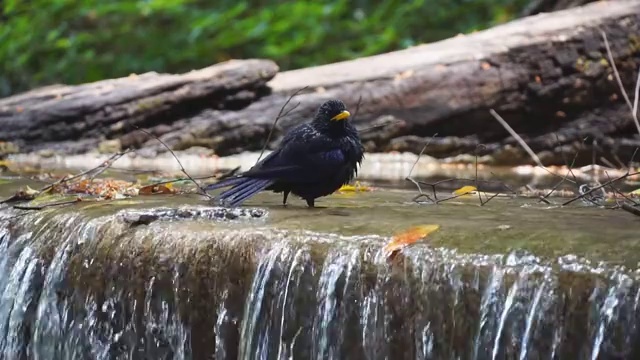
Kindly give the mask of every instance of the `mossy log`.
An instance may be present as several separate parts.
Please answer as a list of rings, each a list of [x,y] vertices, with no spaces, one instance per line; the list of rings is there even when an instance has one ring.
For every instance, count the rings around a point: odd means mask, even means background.
[[[499,164],[531,163],[531,159],[488,112],[493,107],[521,135],[545,163],[562,163],[579,151],[578,163],[591,163],[593,150],[613,163],[629,160],[640,140],[629,110],[616,83],[601,32],[607,33],[614,60],[627,92],[632,97],[640,63],[640,0],[595,3],[556,12],[527,17],[488,30],[385,54],[321,66],[278,73],[275,65],[269,61],[234,62],[213,66],[218,75],[200,77],[197,82],[192,75],[148,75],[79,86],[43,89],[0,101],[0,140],[17,142],[24,152],[54,147],[61,152],[80,152],[95,149],[97,141],[115,139],[120,147],[144,147],[156,151],[166,151],[159,142],[125,125],[132,123],[148,129],[176,150],[199,146],[211,147],[219,156],[260,149],[281,107],[292,93],[308,85],[291,104],[301,103],[296,110],[278,122],[271,146],[275,145],[286,130],[310,118],[319,104],[329,98],[341,98],[353,111],[361,96],[362,103],[355,123],[362,130],[379,124],[388,124],[361,133],[368,151],[420,151],[427,139],[438,133],[427,150],[428,155],[445,158],[463,154],[489,155]],[[57,100],[52,94],[62,89],[70,93]],[[129,94],[126,100],[116,103],[107,99],[126,97],[120,92]],[[112,89],[103,95],[97,90],[108,86]],[[152,86],[157,82],[181,85]]]

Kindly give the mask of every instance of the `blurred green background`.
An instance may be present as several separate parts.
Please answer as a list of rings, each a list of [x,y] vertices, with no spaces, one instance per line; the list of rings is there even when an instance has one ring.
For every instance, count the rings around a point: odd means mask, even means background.
[[[395,50],[489,27],[515,18],[529,1],[525,0],[411,0],[302,1],[290,2],[276,1],[176,0],[116,1],[94,0],[3,0],[0,18],[0,96],[5,96],[38,86],[56,83],[74,84],[150,71],[167,72],[183,72],[233,58],[269,58],[275,60],[283,70],[322,64]]]

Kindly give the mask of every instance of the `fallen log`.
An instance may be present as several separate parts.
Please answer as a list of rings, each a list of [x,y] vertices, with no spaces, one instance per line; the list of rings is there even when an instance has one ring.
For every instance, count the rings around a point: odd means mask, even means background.
[[[195,115],[205,109],[215,109],[238,110],[270,91],[266,84],[278,71],[277,64],[267,60],[234,60],[183,74],[159,74],[154,72],[74,86],[54,85],[0,100],[0,140],[13,142],[23,151],[35,151],[43,149],[53,149],[62,153],[82,152],[95,149],[98,142],[107,139],[127,139],[127,146],[137,146],[148,137],[134,127],[150,127],[157,137],[172,128],[176,120]]]
[[[532,163],[529,157],[509,134],[493,119],[488,110],[494,107],[548,164],[560,164],[580,151],[576,164],[591,163],[594,150],[614,163],[628,161],[640,141],[628,109],[614,78],[600,30],[606,32],[624,86],[631,97],[640,62],[640,1],[596,2],[595,3],[554,13],[536,15],[477,33],[391,53],[322,66],[279,73],[269,84],[274,92],[239,111],[206,111],[189,120],[189,132],[178,131],[167,134],[162,138],[180,150],[196,145],[211,147],[219,154],[226,155],[245,150],[259,150],[276,115],[289,94],[305,86],[310,87],[291,102],[300,104],[296,111],[278,123],[276,134],[280,135],[290,127],[308,119],[321,101],[334,97],[343,99],[353,111],[361,95],[362,105],[355,122],[361,129],[396,121],[362,134],[367,150],[374,152],[397,150],[418,153],[432,134],[439,133],[426,151],[430,156],[449,157],[464,154],[490,155],[495,163],[504,164]],[[146,146],[155,146],[151,140]]]
[[[561,164],[579,151],[578,164],[591,163],[594,151],[614,163],[628,161],[640,141],[630,114],[615,80],[600,30],[607,34],[615,62],[627,92],[632,95],[640,61],[640,1],[622,1],[599,2],[556,12],[527,17],[491,29],[386,54],[321,66],[279,73],[267,84],[271,94],[262,86],[275,72],[275,65],[266,66],[269,76],[251,78],[233,89],[252,88],[239,106],[212,106],[207,102],[192,106],[173,105],[192,112],[158,112],[157,116],[137,121],[176,150],[199,146],[211,148],[219,155],[228,155],[247,150],[259,150],[280,108],[293,92],[308,86],[291,104],[300,103],[297,109],[278,122],[270,147],[274,146],[287,129],[308,119],[323,100],[340,97],[353,111],[362,96],[362,105],[355,122],[360,129],[368,151],[379,152],[396,150],[418,153],[432,134],[439,133],[425,153],[440,158],[479,154],[498,164],[532,163],[529,157],[490,114],[489,109],[494,108],[524,139],[546,164]],[[41,121],[35,116],[22,118],[14,113],[0,116],[0,140],[27,142],[38,141],[38,145],[27,146],[27,150],[44,148],[60,142],[81,141],[61,147],[64,151],[85,151],[95,146],[95,138],[115,139],[121,147],[144,147],[153,152],[166,150],[156,141],[120,125],[129,116],[125,114],[112,121],[97,121],[108,126],[95,127],[91,116]],[[44,131],[38,127],[42,122],[68,131]],[[73,108],[78,113],[84,108]],[[92,111],[100,111],[97,105]]]

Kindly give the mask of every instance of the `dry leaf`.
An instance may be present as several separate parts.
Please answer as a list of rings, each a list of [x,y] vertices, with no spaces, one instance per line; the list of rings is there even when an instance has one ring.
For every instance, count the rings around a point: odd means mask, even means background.
[[[171,194],[175,193],[175,191],[172,187],[171,183],[166,184],[156,185],[151,185],[145,186],[139,189],[139,195],[165,194]]]
[[[387,257],[390,257],[400,250],[426,237],[430,234],[438,230],[441,226],[433,224],[431,225],[421,225],[413,227],[407,230],[395,235],[392,240],[384,246],[383,250],[387,255]]]
[[[474,186],[468,185],[466,186],[464,186],[458,189],[453,191],[453,194],[457,196],[462,196],[462,195],[474,193],[478,189]]]

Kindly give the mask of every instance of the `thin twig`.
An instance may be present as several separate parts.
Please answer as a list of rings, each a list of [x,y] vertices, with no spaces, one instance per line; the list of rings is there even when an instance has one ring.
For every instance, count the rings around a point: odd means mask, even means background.
[[[613,169],[617,168],[616,167],[616,165],[615,165],[610,161],[603,156],[600,156],[599,159],[603,164]]]
[[[413,201],[420,197],[425,197],[429,199],[430,201],[435,202],[428,195],[424,194],[419,183],[411,177],[414,169],[424,152],[431,142],[438,134],[436,133],[429,139],[422,149],[418,155],[411,168],[405,180],[410,182],[414,184],[417,188],[420,194],[419,196],[413,199]]]
[[[480,145],[477,145],[474,152],[475,158],[475,172],[474,185],[479,198],[480,204],[482,207],[484,205],[480,190],[479,191],[478,178],[478,149],[483,146],[486,150],[486,146],[482,144],[478,144]]]
[[[609,186],[613,191],[613,192],[618,194],[622,196],[625,199],[629,201],[635,205],[636,206],[640,205],[640,204],[639,204],[621,191],[617,188],[611,184]],[[610,181],[611,179],[611,178],[608,172],[605,171],[605,174]],[[617,198],[616,201],[617,203]]]
[[[547,199],[550,195],[554,193],[565,181],[570,174],[574,177],[574,179],[577,183],[577,179],[573,173],[572,169],[576,161],[578,155],[579,153],[579,149],[575,154],[573,159],[570,165],[567,163],[563,153],[563,157],[565,161],[565,166],[567,166],[568,170],[563,179],[556,184],[548,193],[543,196],[541,196],[539,200],[546,203],[546,204],[550,204],[550,203]]]
[[[263,155],[271,139],[273,133],[278,121],[283,117],[285,117],[292,111],[299,106],[299,103],[295,105],[292,109],[283,114],[283,112],[286,107],[293,98],[301,92],[308,88],[310,86],[306,86],[300,89],[299,89],[292,94],[287,100],[281,108],[271,127],[260,154],[256,162],[259,162]]]
[[[362,95],[360,95],[358,101],[356,105],[355,111],[353,116],[352,121],[355,121],[357,116],[358,115],[362,100]]]
[[[58,185],[71,181],[84,176],[98,171],[102,172],[101,169],[106,169],[112,165],[116,160],[123,156],[130,151],[129,149],[122,152],[115,153],[106,160],[98,166],[67,178],[68,177],[64,177],[51,184],[48,185],[40,189],[34,197],[36,197],[42,193],[47,191]]]
[[[640,99],[640,66],[638,69],[638,76],[635,87],[634,98],[634,102],[633,106],[632,113],[636,122],[636,124],[640,129],[640,125],[638,121],[638,107]]]
[[[636,147],[629,162],[628,168],[630,169],[633,163],[634,163],[635,157],[638,152],[640,149],[640,148]]]
[[[23,210],[42,210],[48,207],[61,206],[73,204],[81,201],[81,199],[79,198],[75,198],[77,199],[56,202],[48,203],[36,206],[30,206],[14,205],[13,207],[14,209]]]
[[[462,178],[448,178],[446,179],[440,180],[433,183],[429,183],[422,181],[417,181],[419,184],[427,186],[435,187],[444,183],[456,181],[467,182],[474,182],[476,179]],[[495,183],[503,186],[507,190],[513,194],[517,194],[518,193],[502,181],[492,180],[484,180],[478,179],[477,181],[478,183],[491,184]],[[497,174],[491,173],[493,176],[497,177]]]
[[[574,197],[562,204],[562,206],[564,206],[568,205],[577,200],[581,199],[595,191],[600,189],[610,184],[628,177],[640,174],[640,172],[629,173],[629,171],[627,171],[627,173],[607,182],[596,187],[592,188],[584,193]]]
[[[489,111],[494,118],[512,135],[531,157],[537,165],[546,171],[550,174],[558,177],[562,177],[562,176],[553,172],[544,166],[539,158],[526,143],[510,126],[494,109],[490,109]]]
[[[199,191],[199,193],[211,200],[213,200],[213,197],[207,193],[193,177],[189,174],[188,174],[183,165],[172,149],[163,141],[159,138],[148,131],[139,127],[135,125],[132,125],[133,127],[149,136],[155,138],[159,142],[167,149],[177,162],[179,165],[182,173],[196,186]]]
[[[636,84],[635,93],[635,98],[633,106],[625,90],[614,60],[609,44],[606,33],[604,31],[600,30],[602,36],[604,41],[607,52],[612,68],[615,77],[621,92],[629,108],[632,113],[632,117],[636,126],[638,132],[640,135],[640,123],[637,116],[638,96],[639,91],[640,93],[640,69],[639,71],[638,80]]]
[[[239,166],[235,168],[220,174],[211,175],[198,177],[193,177],[194,180],[205,180],[215,178],[219,181],[232,176],[239,171],[240,167]],[[165,180],[144,186],[155,186],[178,182],[183,181],[189,181],[192,179],[186,178],[175,178],[177,179]]]
[[[436,204],[450,200],[458,198],[468,194],[469,193],[463,193],[461,194],[455,195],[448,198],[442,199],[436,201]]]
[[[381,124],[375,125],[361,129],[358,130],[359,133],[363,133],[369,131],[379,128],[394,124],[398,124],[404,122],[403,120],[395,119],[383,123]]]
[[[482,203],[481,202],[481,206],[484,206],[485,205],[494,198],[498,196],[499,195],[500,195],[499,191],[498,193],[496,193],[487,199],[487,200]]]

